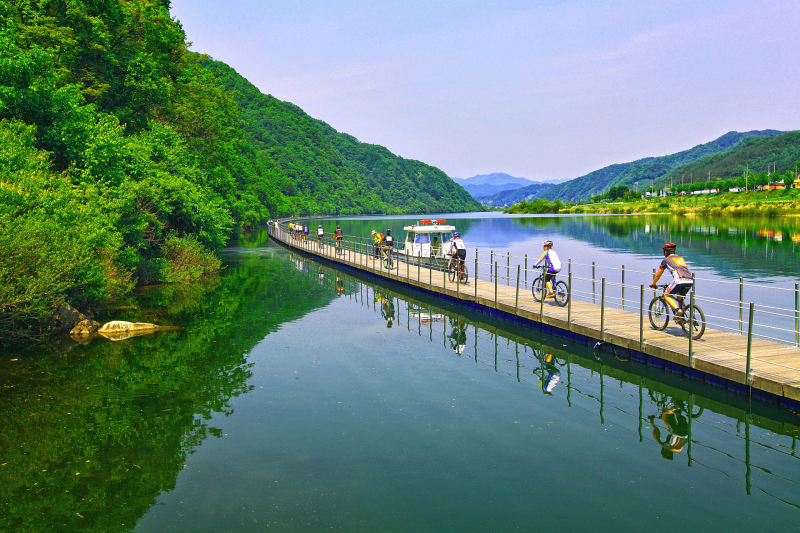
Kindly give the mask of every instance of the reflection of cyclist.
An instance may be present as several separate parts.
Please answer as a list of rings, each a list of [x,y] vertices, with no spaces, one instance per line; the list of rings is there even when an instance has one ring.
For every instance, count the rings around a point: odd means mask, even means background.
[[[660,264],[659,269],[656,273],[650,287],[655,287],[665,270],[669,270],[673,277],[673,281],[664,292],[664,299],[673,310],[676,322],[680,324],[679,317],[683,316],[683,298],[693,286],[693,279],[686,262],[684,258],[676,255],[676,245],[668,241],[663,247],[665,257]]]
[[[467,324],[455,318],[450,318],[451,334],[449,335],[451,348],[458,354],[462,354],[466,346],[467,338]]]
[[[675,452],[680,453],[689,440],[689,417],[695,419],[701,416],[703,412],[702,408],[696,413],[688,414],[688,407],[683,402],[672,399],[668,401],[658,401],[651,392],[651,398],[655,400],[661,411],[660,419],[664,422],[668,435],[662,442],[660,429],[655,423],[655,414],[647,417],[653,426],[653,439],[662,446],[661,454],[664,459],[672,460]]]
[[[381,313],[383,318],[387,320],[387,328],[391,328],[393,324],[395,310],[393,301],[394,300],[390,297],[383,296],[381,303]]]
[[[547,298],[553,297],[555,296],[554,287],[556,275],[561,269],[561,262],[557,254],[553,249],[553,241],[548,239],[543,242],[543,253],[535,264],[534,268],[539,266],[540,264],[544,264],[545,268],[545,284],[548,290]]]
[[[342,296],[344,291],[344,287],[343,280],[340,276],[337,275],[336,279],[335,286],[337,292],[337,296]]]
[[[560,380],[560,371],[555,363],[555,357],[551,354],[545,354],[539,360],[542,366],[541,368],[540,385],[544,394],[548,395],[552,395],[552,392]]]
[[[447,255],[452,259],[450,260],[451,266],[454,261],[458,261],[458,265],[459,267],[463,266],[466,256],[466,248],[464,243],[461,238],[460,233],[456,232]]]

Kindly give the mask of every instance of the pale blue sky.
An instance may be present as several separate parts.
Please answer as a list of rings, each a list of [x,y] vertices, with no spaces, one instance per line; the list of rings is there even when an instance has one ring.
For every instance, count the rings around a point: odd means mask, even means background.
[[[451,176],[463,177],[499,171],[536,180],[573,178],[609,164],[676,152],[713,139],[731,130],[800,129],[800,1],[761,2],[745,1],[498,1],[494,2],[406,0],[402,2],[282,0],[172,0],[172,15],[182,22],[194,49],[230,64],[264,92],[296,104],[311,115],[365,142],[385,145],[395,153],[440,167]]]

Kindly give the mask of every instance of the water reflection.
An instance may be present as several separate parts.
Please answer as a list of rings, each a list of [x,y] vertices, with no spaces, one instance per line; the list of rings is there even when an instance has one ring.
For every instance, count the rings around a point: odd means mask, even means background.
[[[456,357],[468,357],[474,362],[530,386],[552,401],[564,401],[571,408],[594,415],[601,426],[615,426],[637,435],[640,443],[654,445],[653,460],[664,459],[676,461],[682,457],[687,467],[705,469],[712,475],[739,483],[747,494],[757,491],[800,510],[800,464],[796,455],[796,440],[800,434],[800,422],[796,413],[760,402],[749,402],[746,398],[645,365],[516,327],[508,322],[485,321],[484,317],[394,286],[384,286],[319,265],[342,283],[345,295],[382,317],[390,328],[392,323],[403,325],[408,332],[440,343]]]

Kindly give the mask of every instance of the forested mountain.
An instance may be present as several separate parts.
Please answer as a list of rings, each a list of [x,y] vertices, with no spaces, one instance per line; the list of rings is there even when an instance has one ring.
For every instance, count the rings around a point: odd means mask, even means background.
[[[800,132],[790,132],[771,137],[752,138],[719,153],[680,167],[665,176],[660,180],[660,184],[672,184],[676,185],[682,182],[688,183],[691,179],[703,181],[707,176],[722,178],[730,178],[744,175],[749,170],[750,174],[766,173],[774,173],[783,174],[788,170],[795,171],[795,166],[800,160]]]
[[[305,215],[323,213],[340,214],[457,212],[483,209],[461,186],[451,180],[439,169],[418,161],[401,158],[382,146],[362,143],[350,135],[338,132],[326,123],[311,117],[295,105],[264,94],[230,67],[220,61],[206,61],[202,64],[216,76],[219,82],[226,90],[235,91],[234,97],[241,109],[241,126],[258,159],[266,164],[270,171],[268,177],[275,190],[273,204],[268,203],[271,212],[278,214]]]
[[[658,180],[679,168],[704,158],[724,151],[739,143],[756,138],[777,136],[784,133],[776,130],[764,130],[745,132],[730,132],[708,143],[699,145],[687,150],[666,156],[645,158],[631,163],[612,165],[578,178],[559,184],[543,193],[542,197],[550,200],[559,199],[567,201],[585,200],[604,191],[613,186],[624,185],[632,187],[635,182],[641,182],[640,186],[649,185],[650,180]]]
[[[491,195],[477,198],[485,205],[492,206],[499,206],[512,205],[523,200],[530,200],[541,197],[547,191],[556,186],[551,183],[541,183],[537,182],[531,185],[513,190],[507,190]]]
[[[220,265],[210,253],[238,236],[240,228],[263,224],[269,216],[336,213],[421,212],[481,209],[468,193],[436,168],[392,155],[386,148],[361,143],[308,116],[295,106],[264,95],[226,66],[189,52],[182,26],[170,17],[168,0],[47,1],[21,0],[14,2],[0,1],[0,330],[0,337],[37,335],[62,302],[87,307],[128,291],[139,279],[151,282],[193,278]]]
[[[542,197],[552,201],[557,198],[568,201],[573,201],[581,199],[587,199],[605,188],[622,174],[626,170],[633,165],[646,162],[649,159],[643,159],[634,162],[618,164],[613,164],[572,180],[555,185],[542,194]]]

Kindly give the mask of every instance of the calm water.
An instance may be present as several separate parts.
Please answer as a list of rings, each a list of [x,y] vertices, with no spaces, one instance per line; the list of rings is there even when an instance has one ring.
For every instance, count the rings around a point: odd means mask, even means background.
[[[797,531],[800,526],[800,466],[794,448],[800,433],[799,415],[664,372],[464,311],[375,280],[355,278],[267,243],[262,235],[251,235],[240,248],[228,251],[223,275],[192,287],[153,287],[120,304],[113,317],[182,326],[182,331],[113,342],[97,339],[83,346],[68,340],[0,359],[0,531],[368,531],[637,531],[654,526],[684,530]],[[619,217],[578,219],[461,219],[457,223],[471,246],[497,247],[505,234],[512,252],[534,249],[543,235],[554,236],[560,249],[650,266],[649,240],[660,242],[659,222],[671,233],[691,238],[691,258],[707,278],[727,279],[744,275],[763,284],[795,283],[797,261],[791,238],[795,221],[773,222],[771,240],[754,221],[706,235],[688,223],[685,232],[651,218],[648,231]],[[351,222],[359,231],[376,224],[371,220]],[[772,262],[753,257],[767,249]],[[715,264],[715,248],[727,258]]]

